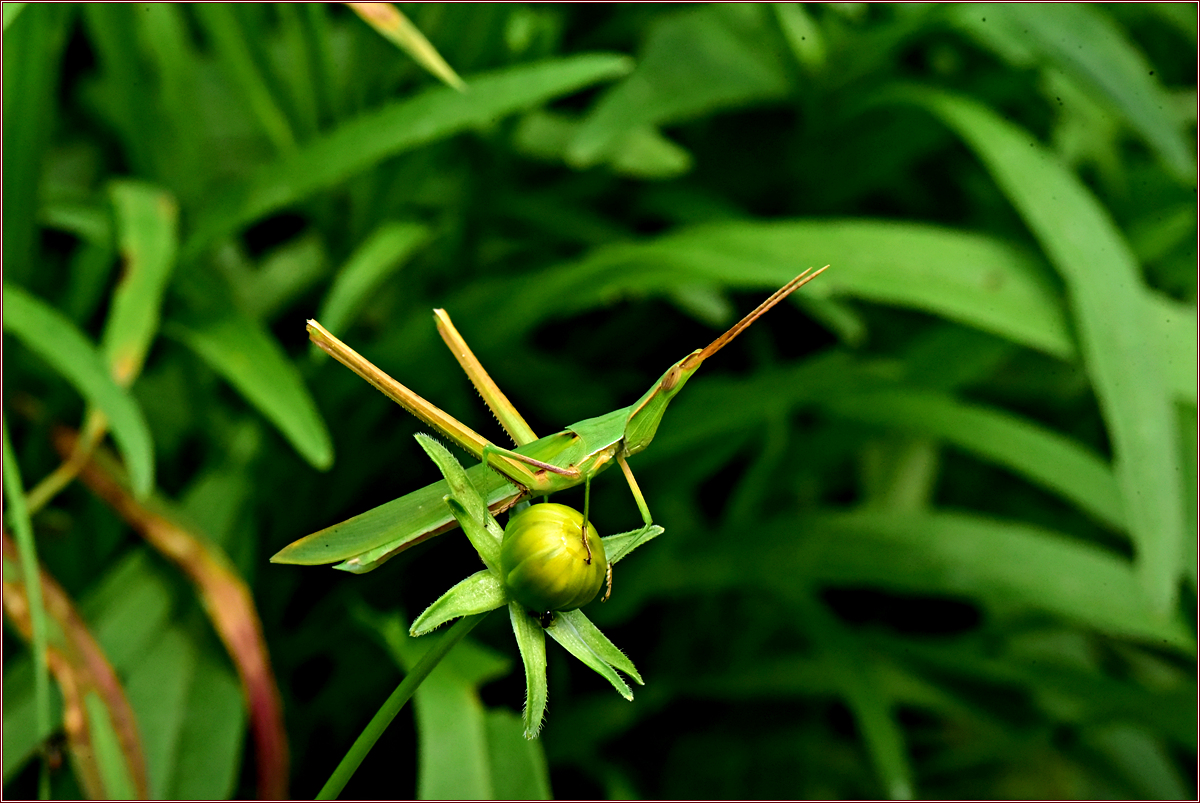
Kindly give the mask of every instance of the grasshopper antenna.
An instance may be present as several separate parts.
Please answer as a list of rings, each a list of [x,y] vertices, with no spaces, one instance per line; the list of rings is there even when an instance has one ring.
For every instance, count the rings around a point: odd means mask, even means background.
[[[774,293],[732,327],[702,350],[686,359],[683,367],[686,369],[691,367],[693,363],[697,365],[717,352],[765,313],[797,289],[825,271],[829,264],[815,271],[811,268],[804,271]]]

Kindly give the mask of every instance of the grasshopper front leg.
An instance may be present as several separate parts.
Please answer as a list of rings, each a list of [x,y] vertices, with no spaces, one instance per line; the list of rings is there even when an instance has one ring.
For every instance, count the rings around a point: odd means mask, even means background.
[[[619,454],[616,459],[626,479],[643,519],[644,526],[637,539],[634,543],[634,547],[643,538],[653,525],[653,521],[644,497],[624,456]],[[612,566],[611,562],[607,565],[606,578],[606,592],[600,601],[605,602],[611,594],[612,588]]]

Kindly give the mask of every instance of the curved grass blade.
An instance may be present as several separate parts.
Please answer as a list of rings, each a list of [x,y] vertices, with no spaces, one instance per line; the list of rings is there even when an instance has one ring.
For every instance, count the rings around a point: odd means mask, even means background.
[[[924,224],[845,219],[817,221],[734,222],[696,226],[644,243],[618,244],[593,250],[585,259],[543,271],[529,277],[477,283],[447,304],[464,316],[483,313],[497,296],[507,298],[505,317],[493,320],[492,337],[503,342],[520,335],[552,315],[566,316],[607,303],[612,298],[632,294],[668,291],[681,284],[703,282],[732,290],[775,288],[809,264],[825,264],[829,255],[837,255],[836,266],[810,287],[814,297],[852,297],[922,310],[990,332],[1064,360],[1074,356],[1076,349],[1066,318],[1063,301],[1034,257],[997,239]]]
[[[274,97],[264,75],[257,65],[246,35],[253,35],[238,17],[239,11],[233,4],[207,4],[195,7],[195,13],[215,51],[222,68],[228,71],[229,76],[245,97],[248,104],[270,142],[280,153],[293,153],[296,149],[296,138],[291,122]]]
[[[906,513],[859,511],[782,518],[761,527],[762,546],[754,558],[755,568],[741,581],[788,589],[801,582],[848,583],[928,594],[959,595],[1010,610],[1016,608],[1047,612],[1108,634],[1141,640],[1187,652],[1195,652],[1196,635],[1176,617],[1163,621],[1148,601],[1132,564],[1111,551],[1024,523],[953,512]],[[718,548],[681,572],[702,589],[723,581],[730,555]]]
[[[114,437],[125,460],[134,492],[139,498],[148,495],[154,484],[153,449],[149,430],[141,411],[132,397],[111,378],[98,353],[73,324],[51,307],[19,287],[4,284],[3,297],[5,305],[4,328],[19,337],[29,349],[40,356],[78,390],[87,402],[107,417]]]
[[[228,313],[223,317],[189,326],[172,323],[167,330],[187,345],[240,393],[283,434],[301,456],[317,469],[326,470],[333,463],[333,450],[329,433],[314,401],[295,367],[271,334],[258,322],[236,313]]]
[[[1114,222],[1082,182],[1025,132],[973,101],[931,90],[916,90],[904,96],[942,119],[972,147],[1029,226],[1065,280],[1083,358],[1090,375],[1112,440],[1117,478],[1122,491],[1128,525],[1135,545],[1137,573],[1154,610],[1166,620],[1176,597],[1181,570],[1183,536],[1181,478],[1173,407],[1167,388],[1161,348],[1149,320],[1147,295],[1133,254]]]
[[[1044,63],[1056,67],[1077,81],[1097,100],[1124,117],[1132,129],[1140,135],[1169,170],[1180,180],[1195,182],[1196,165],[1178,121],[1170,111],[1172,106],[1169,94],[1155,77],[1155,71],[1144,56],[1100,6],[1074,3],[1056,3],[1037,8],[1023,4],[996,3],[956,7],[958,22],[1004,55],[1016,53],[1011,40],[1017,39],[1021,50],[1028,50]]]
[[[118,384],[128,387],[140,372],[148,350],[158,330],[163,295],[174,265],[177,248],[178,206],[168,193],[146,184],[128,181],[117,181],[109,189],[115,214],[118,246],[124,261],[121,278],[114,292],[101,343],[111,371]]]
[[[471,641],[464,641],[426,678],[414,695],[414,717],[418,736],[417,761],[417,798],[424,800],[458,800],[491,799],[494,795],[486,738],[485,710],[479,695],[479,686],[509,673],[511,662],[509,658]],[[379,613],[359,603],[353,614],[385,648],[401,669],[410,670],[421,657],[425,645],[407,636],[404,620],[398,612]]]
[[[393,3],[348,2],[349,7],[380,34],[409,54],[418,64],[449,86],[460,91],[466,91],[466,85],[421,32]]]
[[[865,653],[857,639],[851,637],[838,622],[834,621],[827,611],[808,596],[796,599],[800,613],[811,629],[818,652],[829,676],[837,687],[856,721],[860,736],[880,778],[881,785],[890,799],[903,800],[914,799],[912,769],[905,748],[904,734],[897,719],[894,700],[889,696],[883,676],[873,659]]]
[[[1111,470],[1101,458],[1083,445],[1033,422],[1003,411],[960,401],[947,394],[896,388],[830,398],[825,406],[835,414],[863,422],[891,427],[935,437],[1008,467],[1072,501],[1097,520],[1114,529],[1124,529],[1125,518],[1118,486]]]
[[[629,58],[611,54],[588,54],[505,69],[474,78],[467,94],[439,86],[357,118],[306,144],[293,154],[265,166],[248,179],[236,185],[204,211],[183,248],[183,259],[191,259],[218,239],[234,232],[240,227],[361,172],[381,160],[481,125],[488,125],[505,116],[629,72]]]
[[[119,470],[104,450],[97,450],[80,472],[80,479],[161,554],[176,564],[195,586],[204,608],[239,674],[250,714],[256,750],[259,795],[270,800],[286,798],[288,777],[288,750],[278,689],[271,666],[261,622],[249,586],[231,565],[226,555],[212,542],[186,529],[159,503],[144,505],[133,498],[124,486]],[[75,448],[74,437],[62,431],[56,438],[56,446],[63,455],[70,454]]]

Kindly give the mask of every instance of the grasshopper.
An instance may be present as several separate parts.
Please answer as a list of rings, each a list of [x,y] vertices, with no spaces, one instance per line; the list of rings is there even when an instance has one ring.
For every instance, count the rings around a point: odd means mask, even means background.
[[[585,484],[584,522],[587,518],[592,478],[615,463],[621,468],[641,515],[646,533],[653,525],[651,514],[626,459],[650,445],[669,403],[704,362],[785,297],[824,271],[828,266],[815,271],[810,268],[787,283],[717,339],[672,365],[642,397],[627,407],[571,425],[560,432],[539,439],[479,363],[443,309],[433,311],[439,332],[475,387],[517,446],[514,450],[497,446],[380,370],[313,320],[306,322],[311,341],[433,429],[472,454],[480,463],[468,470],[468,476],[494,515],[509,509],[528,496],[544,496]],[[311,565],[338,563],[336,568],[357,573],[369,571],[402,550],[458,526],[444,500],[450,489],[443,480],[293,542],[270,559],[276,563]]]

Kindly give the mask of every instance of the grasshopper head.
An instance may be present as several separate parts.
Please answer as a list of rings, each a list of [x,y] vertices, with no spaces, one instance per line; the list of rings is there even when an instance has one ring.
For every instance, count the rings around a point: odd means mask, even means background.
[[[755,309],[705,348],[693,352],[672,366],[647,393],[632,406],[626,423],[624,439],[626,454],[635,454],[646,448],[654,437],[667,405],[706,359],[716,353],[766,312],[795,290],[824,271],[828,265],[814,272],[810,269],[803,272],[773,294]]]

